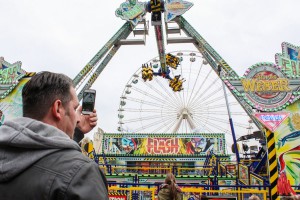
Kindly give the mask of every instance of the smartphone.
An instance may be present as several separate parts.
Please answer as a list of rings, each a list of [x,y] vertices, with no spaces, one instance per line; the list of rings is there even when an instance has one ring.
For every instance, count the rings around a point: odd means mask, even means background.
[[[96,92],[96,90],[92,89],[87,89],[89,90],[85,90],[83,94],[82,107],[82,114],[87,115],[93,112],[95,104]]]

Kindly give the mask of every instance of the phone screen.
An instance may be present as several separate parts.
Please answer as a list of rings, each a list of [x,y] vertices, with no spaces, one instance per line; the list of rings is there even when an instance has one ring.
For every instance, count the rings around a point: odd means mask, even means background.
[[[88,114],[92,112],[93,112],[95,103],[95,97],[96,93],[93,91],[85,91],[83,94],[82,109],[82,113],[84,114]]]

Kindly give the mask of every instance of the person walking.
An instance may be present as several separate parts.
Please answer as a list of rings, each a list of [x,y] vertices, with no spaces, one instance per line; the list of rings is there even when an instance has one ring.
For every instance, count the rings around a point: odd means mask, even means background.
[[[164,184],[160,185],[160,189],[158,195],[158,200],[181,200],[183,199],[183,195],[180,188],[179,187],[176,183],[175,177],[172,173],[168,173],[166,176]]]

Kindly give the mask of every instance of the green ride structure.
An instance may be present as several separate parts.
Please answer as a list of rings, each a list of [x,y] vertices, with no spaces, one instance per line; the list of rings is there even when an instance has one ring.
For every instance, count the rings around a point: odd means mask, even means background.
[[[299,169],[300,163],[300,148],[299,144],[300,132],[300,47],[284,42],[282,44],[282,53],[275,54],[275,63],[262,62],[250,66],[246,71],[243,76],[239,76],[217,52],[188,22],[182,15],[192,7],[193,3],[181,0],[152,0],[148,2],[140,2],[136,0],[126,0],[116,11],[116,16],[126,21],[122,27],[112,37],[95,55],[78,74],[73,80],[80,101],[84,90],[89,89],[122,45],[145,45],[145,38],[149,31],[149,27],[145,17],[147,13],[151,13],[151,23],[154,29],[157,46],[157,57],[147,62],[134,74],[121,97],[119,112],[118,133],[105,133],[100,136],[102,141],[100,151],[96,153],[90,145],[84,148],[106,173],[110,184],[110,198],[129,199],[155,199],[159,185],[164,179],[166,173],[171,172],[175,174],[179,184],[183,189],[183,199],[197,199],[204,193],[207,198],[246,199],[252,194],[256,194],[264,199],[268,198],[274,200],[286,196],[293,196],[299,193],[300,179]],[[203,71],[210,71],[221,82],[219,86],[224,104],[222,112],[228,115],[222,117],[229,124],[236,160],[232,160],[226,149],[225,131],[215,131],[216,125],[203,122],[196,121],[198,113],[193,110],[194,106],[200,104],[202,100],[195,100],[193,105],[184,100],[180,110],[174,105],[177,122],[168,128],[167,118],[159,121],[166,123],[151,130],[152,125],[144,126],[134,128],[134,133],[126,133],[126,126],[130,121],[125,114],[134,111],[127,108],[128,102],[138,100],[130,97],[131,92],[136,91],[147,97],[147,93],[133,85],[142,82],[158,94],[149,97],[158,101],[162,99],[186,97],[190,91],[191,98],[198,94],[197,89],[189,90],[189,76],[183,76],[184,72],[181,65],[185,58],[186,53],[181,51],[166,53],[165,44],[179,44],[189,43],[195,46],[196,52],[188,52],[190,62],[194,62],[197,58],[202,58],[202,64],[208,66]],[[22,106],[20,92],[23,86],[35,73],[28,73],[21,69],[21,62],[11,64],[0,57],[0,94],[1,124],[7,119],[22,115]],[[232,106],[230,102],[229,96],[235,99],[246,115],[259,129],[263,136],[263,147],[252,157],[248,159],[240,158],[238,143],[235,132],[235,124],[232,119],[235,109],[231,110]],[[148,107],[142,111],[151,112],[156,109],[162,112],[169,112],[164,106],[159,107],[148,102]],[[159,90],[151,85],[155,82],[167,85],[165,90]],[[142,35],[144,39],[127,39],[132,32],[135,36]],[[184,37],[170,37],[181,32],[186,33]],[[200,126],[204,127],[202,132],[195,129]],[[201,80],[195,77],[195,84]],[[187,127],[186,132],[182,131],[183,126]],[[146,117],[142,120],[152,120]],[[212,103],[212,107],[218,107]],[[148,101],[144,98],[143,103]],[[173,23],[177,25],[174,29]]]

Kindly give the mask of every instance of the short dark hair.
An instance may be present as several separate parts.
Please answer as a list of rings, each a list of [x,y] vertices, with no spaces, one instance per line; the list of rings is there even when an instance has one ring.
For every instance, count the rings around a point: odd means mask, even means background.
[[[39,120],[43,119],[54,102],[55,100],[60,99],[62,102],[63,107],[71,100],[72,96],[70,91],[71,87],[74,87],[72,80],[67,76],[63,74],[49,72],[46,71],[38,73],[31,78],[25,85],[22,90],[23,114],[23,116]]]

